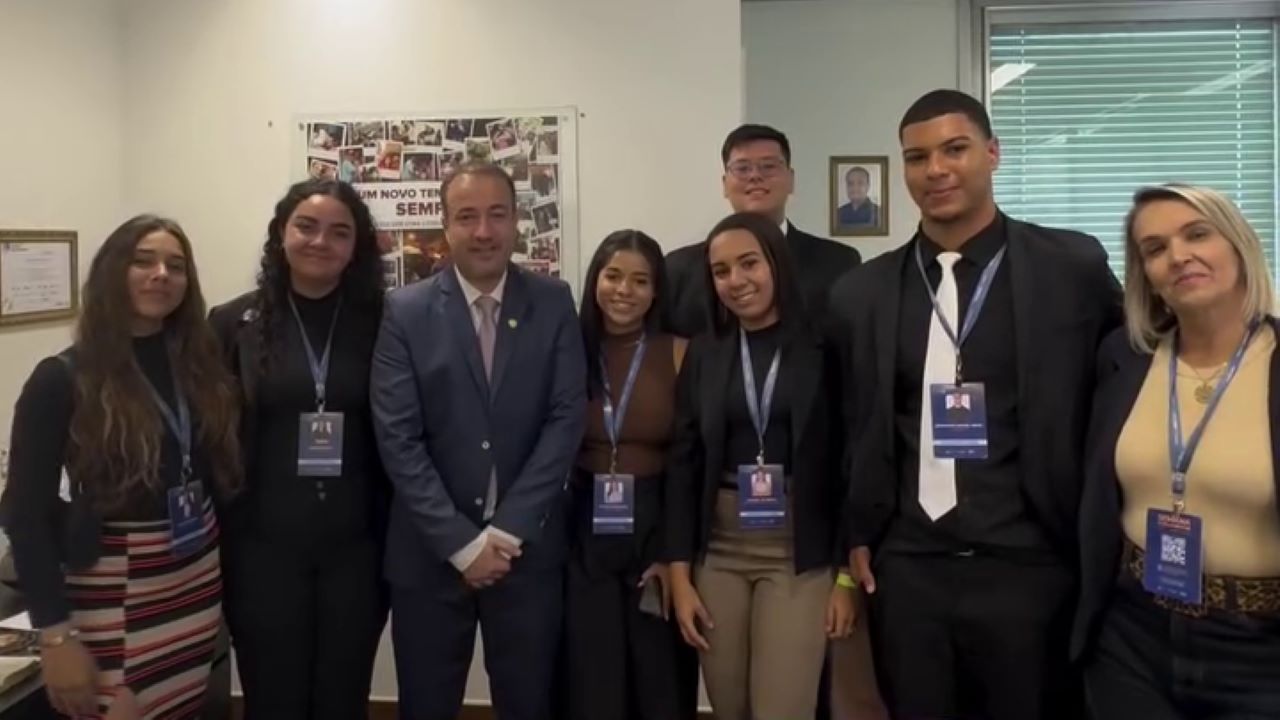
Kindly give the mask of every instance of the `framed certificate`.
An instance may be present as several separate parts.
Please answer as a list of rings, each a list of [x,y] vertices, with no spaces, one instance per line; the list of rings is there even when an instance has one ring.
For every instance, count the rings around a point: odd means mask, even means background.
[[[77,233],[72,231],[24,230],[0,230],[0,326],[50,321],[75,317],[78,310]]]

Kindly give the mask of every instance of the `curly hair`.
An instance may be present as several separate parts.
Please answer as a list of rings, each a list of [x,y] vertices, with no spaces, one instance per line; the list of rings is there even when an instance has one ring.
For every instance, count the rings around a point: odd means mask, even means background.
[[[160,450],[165,431],[134,355],[131,325],[133,314],[126,274],[140,240],[155,232],[166,232],[179,242],[187,261],[187,290],[181,303],[163,322],[176,382],[198,418],[198,441],[209,452],[216,485],[228,495],[240,486],[241,472],[238,437],[239,409],[234,383],[220,358],[217,341],[206,319],[206,310],[189,239],[177,222],[152,215],[139,215],[125,222],[108,237],[93,259],[83,292],[83,309],[76,326],[76,399],[70,427],[67,468],[90,489],[95,505],[107,511],[121,507],[137,488],[160,486]]]
[[[256,310],[258,315],[259,346],[258,367],[264,376],[268,373],[279,340],[283,335],[281,326],[289,316],[286,306],[290,283],[290,273],[283,245],[285,230],[296,208],[307,199],[317,195],[332,197],[347,207],[355,224],[355,246],[352,258],[343,272],[340,282],[344,306],[380,318],[386,288],[382,268],[381,253],[378,247],[375,224],[369,209],[352,185],[336,180],[310,179],[292,185],[275,206],[274,215],[268,226],[257,282]]]

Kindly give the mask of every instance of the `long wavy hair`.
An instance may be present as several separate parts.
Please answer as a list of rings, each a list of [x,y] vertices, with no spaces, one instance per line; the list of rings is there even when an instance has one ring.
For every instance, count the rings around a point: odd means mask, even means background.
[[[282,326],[290,316],[287,306],[287,297],[291,287],[290,272],[283,245],[286,226],[299,204],[316,195],[332,197],[347,207],[354,221],[355,244],[352,258],[343,272],[340,282],[344,311],[355,310],[369,316],[376,322],[380,321],[385,291],[385,285],[380,251],[377,244],[376,229],[370,210],[350,184],[334,180],[310,179],[292,185],[276,205],[273,217],[268,226],[257,282],[257,305],[259,337],[259,369],[265,375],[268,371],[283,334]]]
[[[654,301],[644,316],[644,329],[649,336],[657,335],[666,324],[668,283],[661,248],[653,238],[638,230],[626,229],[613,232],[604,239],[593,256],[586,273],[585,285],[581,300],[579,314],[586,353],[589,397],[594,398],[604,390],[599,363],[599,356],[605,331],[603,313],[596,299],[599,276],[615,253],[625,250],[636,252],[644,257],[649,266]]]
[[[76,327],[75,346],[76,401],[71,422],[68,466],[73,476],[85,485],[97,507],[107,512],[121,507],[134,492],[143,488],[158,490],[166,485],[159,473],[161,447],[166,431],[134,355],[132,325],[134,318],[127,277],[139,241],[154,232],[165,232],[177,239],[186,258],[187,287],[184,298],[163,323],[174,378],[191,405],[197,442],[208,454],[216,485],[228,495],[238,489],[242,476],[238,437],[238,402],[234,384],[220,357],[217,340],[206,320],[206,309],[190,241],[177,222],[152,215],[140,215],[125,222],[108,237],[93,259],[82,295],[85,301]]]

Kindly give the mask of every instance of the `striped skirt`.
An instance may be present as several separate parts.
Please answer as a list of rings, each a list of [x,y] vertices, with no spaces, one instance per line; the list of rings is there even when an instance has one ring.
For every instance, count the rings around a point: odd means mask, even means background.
[[[219,531],[211,503],[206,500],[204,511],[205,532],[199,546],[189,555],[177,558],[170,550],[170,522],[105,522],[102,533],[102,559],[91,569],[66,575],[67,591],[73,608],[72,623],[81,633],[81,640],[95,659],[98,667],[98,714],[86,718],[103,718],[120,689],[131,689],[146,720],[174,720],[197,717],[202,708],[221,619],[222,584],[218,541]]]

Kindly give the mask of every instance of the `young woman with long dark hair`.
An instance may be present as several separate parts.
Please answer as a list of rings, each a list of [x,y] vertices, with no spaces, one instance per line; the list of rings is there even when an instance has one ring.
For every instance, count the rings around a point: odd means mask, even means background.
[[[90,266],[73,347],[39,363],[24,387],[15,408],[9,481],[3,501],[6,527],[33,624],[40,629],[43,680],[53,707],[64,715],[112,720],[194,717],[202,708],[221,619],[222,582],[215,501],[226,501],[240,482],[235,389],[218,357],[216,340],[209,328],[190,242],[175,221],[144,214],[125,222],[106,239]],[[64,467],[69,481],[71,502],[59,498]]]

